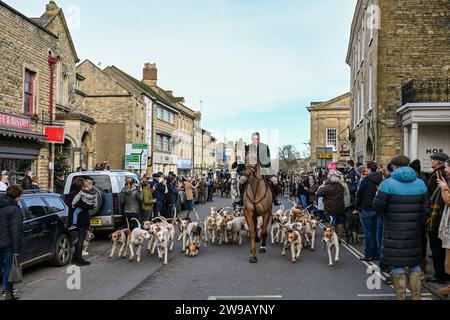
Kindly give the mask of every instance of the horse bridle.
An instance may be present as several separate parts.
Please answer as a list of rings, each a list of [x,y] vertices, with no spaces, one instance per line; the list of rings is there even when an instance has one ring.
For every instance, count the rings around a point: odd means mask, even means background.
[[[251,171],[252,172],[252,176],[257,180],[256,190],[255,191],[251,190],[255,197],[256,197],[257,192],[258,190],[259,182],[264,179],[263,177],[259,177],[259,179],[256,175],[256,167],[251,166],[247,166]],[[253,202],[252,200],[253,206],[255,206],[265,199],[266,196],[268,192],[269,186],[266,185],[266,190],[264,196],[258,201],[257,202],[253,200]],[[247,186],[246,191],[247,198],[249,198],[248,189],[249,189]],[[249,182],[250,184],[250,180],[249,178]]]

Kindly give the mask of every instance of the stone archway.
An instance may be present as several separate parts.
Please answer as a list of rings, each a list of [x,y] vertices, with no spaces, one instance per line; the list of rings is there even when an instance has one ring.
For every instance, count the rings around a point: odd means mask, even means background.
[[[370,137],[367,139],[366,148],[366,154],[365,156],[367,161],[373,161],[374,159],[374,152],[373,143]]]

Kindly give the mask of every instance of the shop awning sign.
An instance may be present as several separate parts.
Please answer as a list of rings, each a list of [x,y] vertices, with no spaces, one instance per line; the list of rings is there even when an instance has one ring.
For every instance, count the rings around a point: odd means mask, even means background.
[[[31,122],[29,117],[21,116],[14,115],[6,113],[0,113],[0,125],[17,129],[26,130],[31,130]]]
[[[65,131],[64,127],[48,126],[47,125],[44,129],[44,133],[47,137],[46,141],[50,143],[60,144],[64,144],[65,136]]]

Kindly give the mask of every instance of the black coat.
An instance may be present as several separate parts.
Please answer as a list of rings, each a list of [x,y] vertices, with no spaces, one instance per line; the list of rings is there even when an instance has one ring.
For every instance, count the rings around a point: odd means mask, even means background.
[[[27,175],[25,175],[24,179],[22,181],[22,189],[25,190],[32,190],[33,188],[32,179]]]
[[[383,179],[381,174],[377,172],[373,172],[375,173],[371,173],[362,179],[359,187],[356,194],[356,205],[364,210],[369,211],[374,211],[373,204],[373,200],[377,192],[378,187],[381,183]]]
[[[2,195],[4,196],[0,196],[0,248],[12,248],[14,254],[19,254],[23,244],[23,219],[21,210],[18,205],[16,201],[9,198],[9,197]]]
[[[430,203],[427,189],[424,183],[421,179],[417,179],[414,170],[408,167],[403,167],[394,171],[391,177],[382,183],[379,188],[373,204],[377,212],[383,216],[383,248],[382,259],[384,264],[392,267],[417,266],[422,262],[422,245],[423,227],[429,213]]]

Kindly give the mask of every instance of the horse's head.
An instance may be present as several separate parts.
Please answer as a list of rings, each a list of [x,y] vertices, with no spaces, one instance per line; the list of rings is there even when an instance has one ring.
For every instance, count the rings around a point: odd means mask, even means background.
[[[254,165],[247,165],[244,170],[243,173],[245,176],[249,177],[253,176],[259,178],[261,175],[260,165],[258,164]]]

